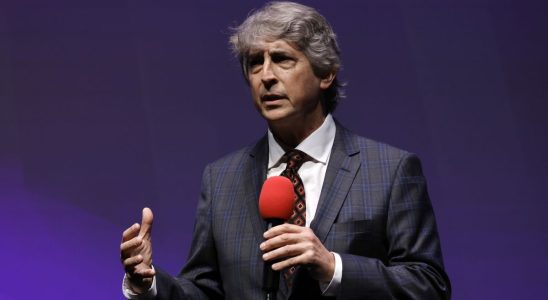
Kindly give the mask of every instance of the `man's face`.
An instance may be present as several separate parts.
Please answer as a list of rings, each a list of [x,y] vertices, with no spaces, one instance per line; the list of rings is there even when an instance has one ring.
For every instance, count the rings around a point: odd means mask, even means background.
[[[330,86],[334,76],[330,75],[325,79],[318,78],[313,72],[311,64],[305,55],[291,44],[283,40],[278,40],[271,42],[263,42],[259,48],[251,52],[248,58],[248,76],[253,100],[256,107],[261,114],[270,124],[285,125],[292,125],[304,121],[311,123],[315,123],[319,120],[323,121],[324,115],[321,100],[322,92]]]

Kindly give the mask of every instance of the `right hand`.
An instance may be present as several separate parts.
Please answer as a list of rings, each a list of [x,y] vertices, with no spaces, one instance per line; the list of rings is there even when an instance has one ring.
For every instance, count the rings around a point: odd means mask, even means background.
[[[149,208],[145,207],[142,212],[142,220],[141,224],[135,223],[123,232],[122,242],[120,247],[121,251],[121,260],[123,265],[132,291],[138,294],[145,293],[151,287],[155,273],[154,269],[152,269],[152,254],[151,233],[153,220],[153,216],[152,212]]]

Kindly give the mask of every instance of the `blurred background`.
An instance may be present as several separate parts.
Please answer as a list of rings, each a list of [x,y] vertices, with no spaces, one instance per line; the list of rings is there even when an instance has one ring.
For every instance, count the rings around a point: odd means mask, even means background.
[[[122,230],[140,219],[141,207],[150,206],[155,213],[154,262],[175,275],[186,262],[204,165],[263,136],[267,126],[255,111],[237,62],[228,49],[229,27],[239,24],[253,8],[261,7],[264,1],[144,1],[140,0],[48,1],[0,1],[0,220],[2,265],[0,299],[122,299],[121,286],[123,271],[118,258]],[[369,1],[302,1],[317,8],[334,26],[342,50],[343,68],[339,77],[347,83],[346,96],[334,116],[356,133],[417,153],[421,157],[437,218],[447,271],[453,284],[453,299],[544,299],[548,293],[547,185],[548,121],[548,1],[435,1],[373,0]]]

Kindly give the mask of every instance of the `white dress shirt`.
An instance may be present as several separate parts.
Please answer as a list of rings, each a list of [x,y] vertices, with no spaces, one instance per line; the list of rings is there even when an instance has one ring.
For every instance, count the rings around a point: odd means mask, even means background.
[[[315,215],[317,208],[330,156],[336,133],[336,126],[332,116],[328,114],[321,126],[312,133],[295,148],[304,152],[312,158],[312,160],[304,162],[298,171],[299,175],[302,179],[305,191],[306,211],[306,226],[309,227]],[[281,161],[281,159],[285,152],[275,139],[270,129],[268,133],[269,157],[267,177],[278,176],[286,168],[286,163]],[[320,282],[320,287],[324,296],[335,296],[342,280],[342,261],[340,257],[337,253],[332,252],[335,258],[335,269],[333,277],[330,282]],[[151,287],[147,293],[140,295],[135,294],[129,287],[126,276],[124,276],[123,287],[123,293],[126,298],[131,299],[150,299],[157,295],[157,290],[155,278]]]

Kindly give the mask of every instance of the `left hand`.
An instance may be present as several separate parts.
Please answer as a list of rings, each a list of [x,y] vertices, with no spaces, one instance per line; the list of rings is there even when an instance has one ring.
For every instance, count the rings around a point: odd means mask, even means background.
[[[272,269],[277,271],[297,265],[306,266],[314,279],[324,282],[330,282],[333,276],[335,267],[335,259],[333,254],[327,250],[310,228],[291,224],[284,224],[273,227],[264,233],[265,241],[260,245],[260,249],[264,252],[263,256],[263,260],[268,261],[278,261],[272,265]]]

